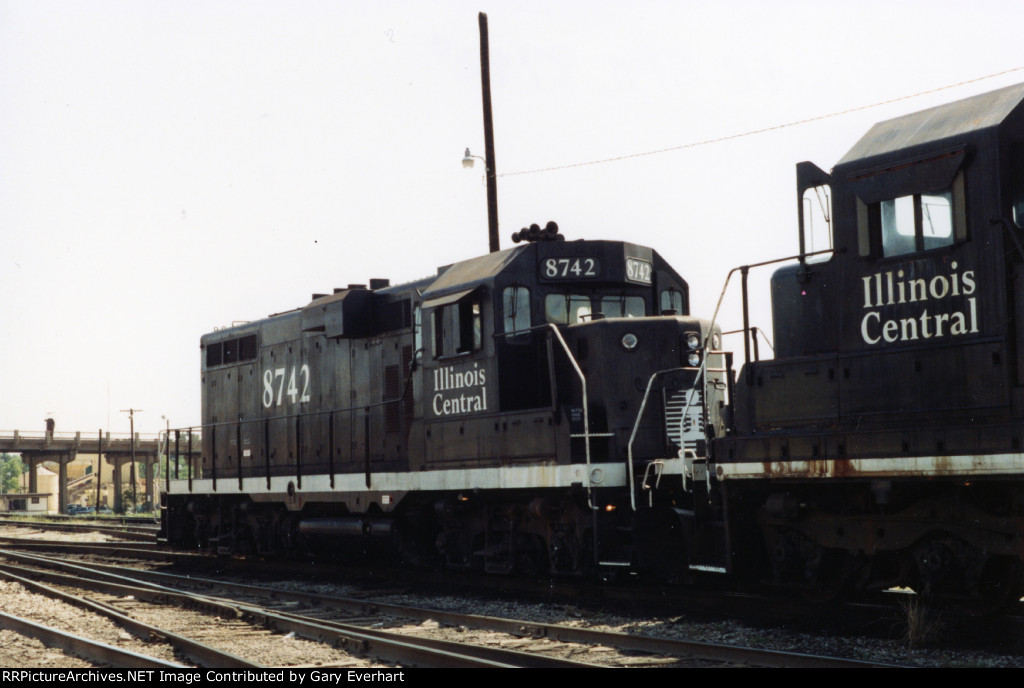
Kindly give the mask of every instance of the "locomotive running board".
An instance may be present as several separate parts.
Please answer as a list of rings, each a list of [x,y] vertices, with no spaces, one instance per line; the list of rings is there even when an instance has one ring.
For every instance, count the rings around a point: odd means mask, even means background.
[[[956,477],[994,475],[1024,475],[1024,453],[1006,453],[1005,454],[867,458],[798,460],[742,462],[718,462],[715,467],[717,480],[790,479],[880,478],[887,477],[941,476]]]

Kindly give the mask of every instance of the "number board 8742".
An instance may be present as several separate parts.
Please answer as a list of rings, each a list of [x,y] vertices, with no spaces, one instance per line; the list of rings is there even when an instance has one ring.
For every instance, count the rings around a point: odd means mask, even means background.
[[[541,262],[540,271],[540,278],[548,280],[590,280],[601,279],[603,275],[601,262],[597,257],[587,256],[573,256],[575,257],[547,258]]]

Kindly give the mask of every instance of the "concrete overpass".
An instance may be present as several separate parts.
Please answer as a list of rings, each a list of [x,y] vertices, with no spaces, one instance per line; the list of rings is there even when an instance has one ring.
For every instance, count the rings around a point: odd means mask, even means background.
[[[115,501],[115,511],[121,511],[122,473],[121,469],[124,463],[134,460],[148,467],[145,473],[145,494],[149,503],[155,507],[153,484],[154,467],[167,450],[164,433],[155,434],[114,434],[98,431],[94,434],[78,432],[27,432],[15,430],[11,431],[0,431],[0,452],[20,454],[29,467],[29,493],[38,491],[37,466],[47,461],[58,464],[59,506],[60,513],[67,513],[68,489],[67,465],[81,454],[104,456],[113,469]],[[200,456],[201,445],[196,434],[191,456]],[[175,454],[174,433],[171,432],[170,454]],[[186,455],[188,451],[185,446],[180,446],[181,455]]]

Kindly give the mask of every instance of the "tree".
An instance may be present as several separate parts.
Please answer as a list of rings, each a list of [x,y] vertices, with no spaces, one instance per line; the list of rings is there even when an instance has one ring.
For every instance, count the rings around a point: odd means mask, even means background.
[[[9,493],[15,492],[19,487],[21,476],[26,471],[20,455],[4,453],[0,455],[0,492]]]

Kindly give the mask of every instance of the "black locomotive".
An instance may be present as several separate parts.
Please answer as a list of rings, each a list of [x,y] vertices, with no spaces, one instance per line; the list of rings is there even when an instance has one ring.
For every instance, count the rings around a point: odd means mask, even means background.
[[[905,584],[932,595],[982,601],[1010,599],[1019,593],[1024,531],[1024,359],[1024,245],[1024,88],[1023,84],[876,125],[828,174],[808,162],[797,165],[801,253],[772,276],[775,356],[759,361],[753,327],[743,323],[745,366],[735,372],[715,322],[690,316],[688,285],[654,250],[621,241],[563,241],[553,225],[518,234],[526,243],[441,269],[435,277],[394,287],[382,279],[317,296],[301,309],[203,336],[202,459],[167,485],[163,536],[173,544],[230,552],[289,553],[318,548],[351,555],[380,544],[415,562],[488,571],[576,575],[628,570],[680,581],[705,573],[788,587],[816,596]],[[813,229],[805,217],[809,200],[819,199],[831,249],[805,250]]]
[[[823,263],[806,256],[772,276],[775,360],[752,362],[738,376],[731,431],[713,447],[714,470],[737,521],[733,529],[752,540],[745,549],[733,541],[728,549],[738,557],[755,551],[775,582],[818,590],[905,585],[937,595],[970,599],[1017,596],[1022,554],[1024,390],[1024,84],[877,124],[828,174],[807,162],[796,166],[800,205],[827,189],[831,195],[833,251]],[[807,225],[801,212],[801,248]]]
[[[166,536],[173,543],[228,551],[279,553],[308,548],[354,551],[385,543],[407,558],[502,572],[535,571],[579,575],[601,566],[630,567],[632,547],[629,536],[634,504],[626,485],[644,480],[649,492],[662,482],[681,482],[682,451],[706,456],[705,427],[719,418],[725,383],[702,370],[710,323],[688,316],[688,284],[654,250],[619,241],[564,241],[553,224],[519,234],[527,243],[443,268],[433,278],[393,287],[382,279],[317,296],[304,308],[204,336],[202,459],[189,479],[174,481],[165,503]],[[700,375],[715,381],[710,393],[691,394]]]

